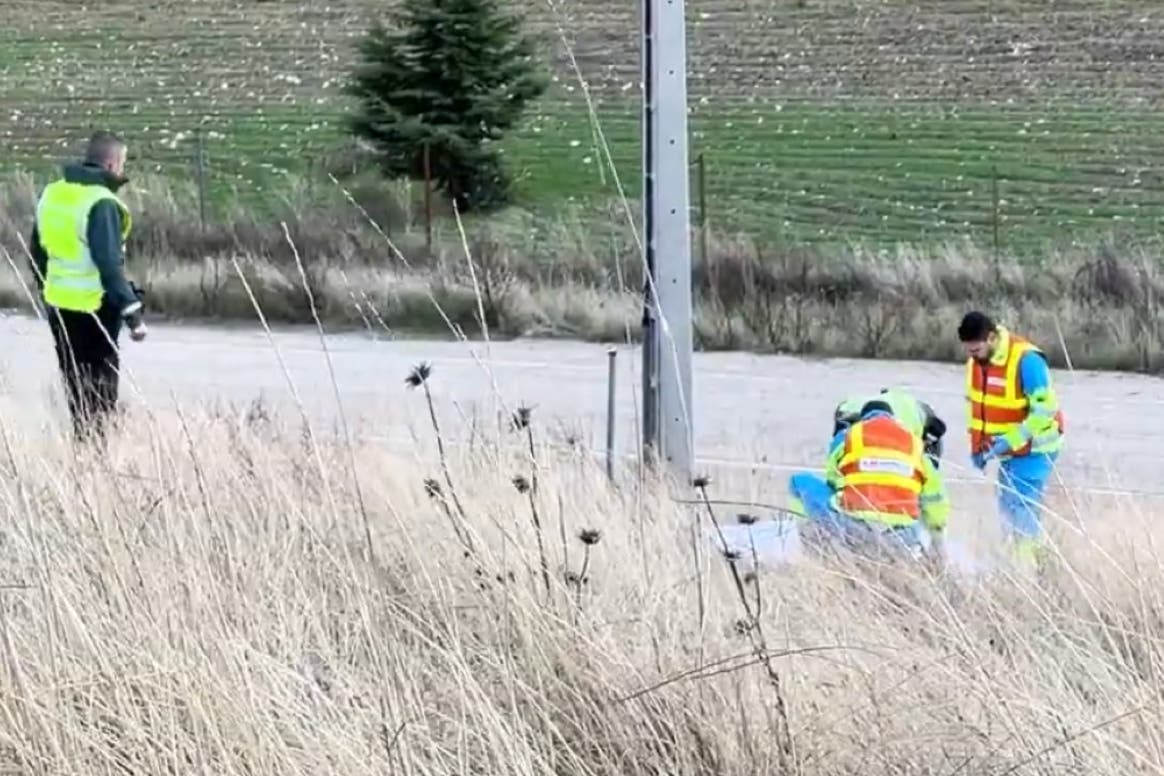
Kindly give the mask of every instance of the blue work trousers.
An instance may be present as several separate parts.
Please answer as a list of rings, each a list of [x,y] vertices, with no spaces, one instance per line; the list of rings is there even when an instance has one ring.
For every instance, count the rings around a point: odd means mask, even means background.
[[[1042,532],[1041,508],[1047,485],[1058,457],[1058,452],[1048,454],[1033,454],[1000,460],[997,487],[998,505],[1003,523],[1004,534],[1011,539],[1040,539]]]
[[[923,531],[919,524],[885,529],[853,517],[835,508],[832,501],[833,490],[822,476],[809,472],[799,472],[791,476],[789,482],[790,495],[800,502],[804,510],[804,517],[825,529],[828,534],[848,543],[858,544],[874,540],[889,540],[890,544],[900,543],[906,550],[916,552],[924,548]]]

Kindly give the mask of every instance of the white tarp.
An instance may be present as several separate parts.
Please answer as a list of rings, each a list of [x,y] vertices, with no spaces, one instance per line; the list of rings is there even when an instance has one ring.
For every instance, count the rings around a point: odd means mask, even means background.
[[[742,565],[749,568],[753,565],[753,554],[758,565],[764,568],[778,568],[798,563],[805,559],[805,546],[800,532],[805,521],[774,510],[770,515],[758,515],[754,523],[746,524],[731,518],[720,518],[720,529],[728,550],[738,555]],[[993,565],[982,558],[976,558],[960,543],[947,539],[943,545],[947,568],[961,576],[978,577]],[[722,551],[721,535],[714,526],[708,526],[706,534],[713,546]]]

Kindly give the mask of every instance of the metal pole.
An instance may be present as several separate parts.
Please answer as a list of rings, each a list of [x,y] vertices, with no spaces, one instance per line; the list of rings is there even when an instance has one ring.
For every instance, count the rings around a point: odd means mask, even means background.
[[[657,347],[657,334],[654,316],[654,295],[652,286],[655,273],[654,234],[654,157],[653,134],[654,116],[653,49],[654,39],[653,0],[641,0],[641,43],[640,60],[642,87],[641,145],[642,149],[642,185],[645,277],[643,290],[642,345],[642,429],[641,462],[643,470],[654,465],[658,438]]]
[[[645,259],[648,275],[644,296],[643,385],[644,455],[651,463],[660,455],[675,474],[689,482],[694,457],[691,390],[692,326],[690,208],[686,78],[686,28],[684,0],[642,0],[643,119],[642,123]]]
[[[614,481],[615,416],[616,378],[616,364],[617,348],[611,347],[608,351],[608,384],[607,407],[606,450],[606,470],[609,480]]]

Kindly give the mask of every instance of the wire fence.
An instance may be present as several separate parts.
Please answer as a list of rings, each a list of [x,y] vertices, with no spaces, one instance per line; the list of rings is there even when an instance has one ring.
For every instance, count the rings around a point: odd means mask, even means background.
[[[1164,210],[1158,86],[1164,79],[1164,18],[1144,2],[1063,0],[1052,5],[983,0],[917,4],[893,0],[831,0],[786,4],[688,0],[693,208],[716,230],[796,243],[933,241],[967,237],[996,250],[1015,252],[1110,234],[1152,235]],[[126,132],[138,168],[200,181],[209,200],[223,188],[262,194],[288,173],[321,178],[343,148],[341,84],[354,60],[356,43],[381,3],[363,0],[318,4],[280,0],[240,4],[216,0],[91,6],[43,0],[7,4],[13,22],[0,31],[0,128],[12,165],[41,169],[74,152],[79,138],[99,124]],[[543,38],[552,54],[554,86],[506,148],[525,207],[573,208],[606,220],[618,181],[631,198],[639,194],[638,21],[634,4],[545,0],[528,10],[529,28]]]

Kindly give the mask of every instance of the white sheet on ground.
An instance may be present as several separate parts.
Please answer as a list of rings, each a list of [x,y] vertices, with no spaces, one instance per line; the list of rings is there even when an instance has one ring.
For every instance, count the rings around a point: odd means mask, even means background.
[[[759,566],[766,568],[777,568],[802,562],[805,558],[805,550],[800,533],[802,520],[775,513],[771,516],[761,517],[751,524],[722,521],[720,526],[729,551],[739,554],[742,565],[750,568],[753,564],[753,553]],[[959,542],[947,538],[944,549],[948,568],[960,576],[971,577],[980,576],[995,565],[987,558],[977,557]],[[720,537],[713,525],[706,530],[708,538],[716,549],[723,551]]]

